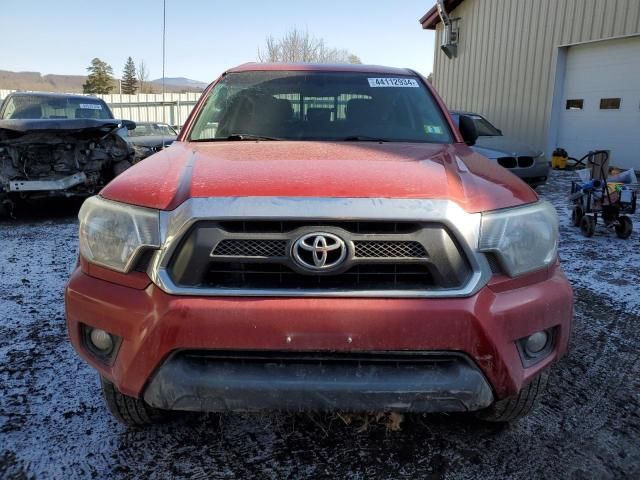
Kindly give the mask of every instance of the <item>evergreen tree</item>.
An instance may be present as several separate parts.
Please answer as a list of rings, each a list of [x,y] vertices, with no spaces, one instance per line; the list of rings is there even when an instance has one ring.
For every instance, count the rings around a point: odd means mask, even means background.
[[[138,87],[136,68],[134,63],[132,57],[128,57],[124,67],[121,86],[122,93],[131,95],[135,94]]]
[[[89,73],[87,80],[83,85],[83,92],[91,94],[108,94],[113,88],[113,71],[111,66],[98,58],[94,58],[87,70]]]

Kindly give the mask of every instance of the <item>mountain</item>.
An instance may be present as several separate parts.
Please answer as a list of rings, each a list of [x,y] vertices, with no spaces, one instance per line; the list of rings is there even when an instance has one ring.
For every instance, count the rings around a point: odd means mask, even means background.
[[[203,90],[208,86],[208,83],[183,77],[165,77],[165,86],[180,87],[185,87]],[[152,80],[152,83],[159,85],[163,84],[162,83],[162,78],[158,79]]]
[[[51,74],[43,75],[39,72],[17,72],[0,70],[0,89],[17,90],[26,90],[52,92],[82,93],[83,89],[82,87],[86,80],[87,76],[77,75],[63,75]],[[166,79],[165,87],[167,92],[171,93],[190,92],[200,92],[208,85],[204,83],[184,78],[179,78],[175,79]],[[153,81],[152,84],[153,93],[161,93],[161,87]],[[110,93],[118,94],[117,79],[115,87]],[[172,83],[171,80],[179,80],[183,83]]]

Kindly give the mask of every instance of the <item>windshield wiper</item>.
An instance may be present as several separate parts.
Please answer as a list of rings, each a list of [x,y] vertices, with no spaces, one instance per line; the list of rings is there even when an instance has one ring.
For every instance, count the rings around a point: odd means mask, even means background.
[[[238,141],[247,140],[268,140],[273,141],[282,140],[279,138],[267,136],[257,135],[241,133],[234,133],[225,138],[228,140],[234,140]]]
[[[225,137],[214,137],[212,138],[194,139],[190,141],[197,142],[208,142],[231,141],[245,141],[260,140],[275,141],[282,140],[279,138],[266,136],[247,134],[239,134],[235,133]]]
[[[360,135],[351,135],[353,136],[348,136],[341,139],[343,141],[362,141],[383,142],[389,142],[390,140],[385,138],[381,138],[372,136]]]

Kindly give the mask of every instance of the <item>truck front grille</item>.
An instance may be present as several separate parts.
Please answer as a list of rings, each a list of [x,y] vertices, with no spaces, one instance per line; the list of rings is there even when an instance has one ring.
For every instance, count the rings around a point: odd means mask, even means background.
[[[282,258],[287,256],[287,240],[266,240],[224,239],[216,246],[212,253],[212,257],[275,258]],[[413,241],[354,241],[355,257],[360,258],[426,258],[427,254],[421,243]]]
[[[397,290],[423,292],[427,290],[458,289],[465,284],[473,273],[464,252],[454,237],[444,225],[433,223],[359,222],[227,221],[223,222],[201,221],[194,224],[181,241],[168,264],[168,273],[173,283],[180,287],[239,291],[244,290],[272,292],[373,291],[388,291]],[[344,261],[329,271],[315,270],[301,263],[294,253],[297,241],[306,235],[319,233],[343,239],[345,252]],[[302,252],[305,259],[313,258],[306,252]],[[329,259],[339,257],[330,252]]]
[[[403,264],[357,265],[343,273],[332,275],[306,275],[298,273],[285,265],[275,263],[253,263],[215,262],[210,265],[203,279],[202,285],[208,288],[232,288],[236,289],[249,288],[261,289],[316,290],[354,289],[371,290],[401,289],[405,290],[433,288],[434,283],[427,267],[423,265]]]

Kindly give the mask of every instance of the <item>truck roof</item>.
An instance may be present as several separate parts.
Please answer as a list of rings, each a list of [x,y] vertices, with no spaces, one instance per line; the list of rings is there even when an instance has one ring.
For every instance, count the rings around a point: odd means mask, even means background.
[[[412,69],[390,67],[375,65],[351,64],[324,64],[302,63],[271,63],[249,62],[227,70],[227,73],[245,72],[252,71],[296,71],[345,72],[354,72],[384,74],[401,75],[417,75]]]

